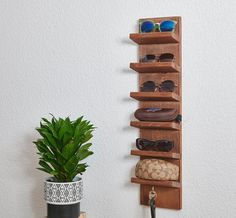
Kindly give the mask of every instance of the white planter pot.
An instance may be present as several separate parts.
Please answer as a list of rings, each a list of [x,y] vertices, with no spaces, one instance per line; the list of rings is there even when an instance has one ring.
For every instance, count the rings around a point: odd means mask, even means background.
[[[53,177],[49,177],[44,183],[44,197],[46,201],[48,204],[59,205],[69,205],[78,203],[82,200],[83,196],[83,182],[81,178],[77,177],[76,176],[73,182],[62,183],[58,182],[53,182]]]

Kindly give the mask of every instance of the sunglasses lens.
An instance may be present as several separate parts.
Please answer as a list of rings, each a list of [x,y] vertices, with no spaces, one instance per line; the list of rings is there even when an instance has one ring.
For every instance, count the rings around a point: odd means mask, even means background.
[[[141,150],[153,150],[152,148],[154,147],[155,143],[156,142],[152,142],[154,141],[139,138],[136,140],[136,147]]]
[[[156,61],[156,56],[152,54],[148,54],[143,57],[145,58],[140,59],[142,63],[143,62],[152,62]]]
[[[152,54],[147,54],[149,55],[146,55],[147,60],[155,60],[155,58],[156,56]]]
[[[160,86],[160,91],[167,92],[173,92],[174,90],[175,85],[173,81],[169,80],[167,80],[163,82],[162,83]]]
[[[140,145],[145,146],[147,146],[151,143],[147,140],[141,139],[139,142]]]
[[[143,83],[143,87],[141,87],[141,91],[146,92],[154,92],[156,88],[155,82],[151,81],[148,81]]]
[[[173,142],[165,140],[161,141],[158,141],[158,145],[159,151],[166,151],[166,152],[170,151],[173,147]]]
[[[144,147],[142,142],[143,140],[139,138],[137,139],[136,140],[136,146],[139,150],[143,150]]]
[[[161,21],[160,28],[161,32],[171,32],[175,29],[176,23],[175,21],[171,20],[167,20],[162,22]]]
[[[172,62],[174,58],[174,55],[170,53],[163,53],[165,54],[161,54],[159,58],[159,61],[162,62]]]
[[[141,28],[141,32],[143,33],[152,32],[154,30],[155,26],[154,22],[148,20],[143,22],[142,21]]]

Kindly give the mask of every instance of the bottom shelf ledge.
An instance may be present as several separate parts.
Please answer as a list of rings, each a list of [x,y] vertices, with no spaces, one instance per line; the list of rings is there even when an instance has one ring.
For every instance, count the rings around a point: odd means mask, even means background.
[[[151,180],[141,179],[136,177],[132,177],[131,180],[132,184],[133,183],[144,185],[151,185],[155,186],[166,187],[179,188],[181,187],[180,182],[174,181],[165,181],[155,180]]]

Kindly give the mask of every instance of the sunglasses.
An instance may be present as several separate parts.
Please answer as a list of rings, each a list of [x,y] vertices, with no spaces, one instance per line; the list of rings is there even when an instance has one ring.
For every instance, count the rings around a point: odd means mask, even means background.
[[[141,88],[141,91],[144,92],[154,92],[158,90],[160,92],[173,92],[175,87],[177,87],[173,81],[171,80],[166,80],[164,81],[160,84],[155,84],[155,82],[153,81],[148,81],[144,82]]]
[[[174,148],[174,143],[173,141],[165,140],[159,140],[155,141],[139,138],[137,138],[136,141],[136,146],[139,150],[152,151],[160,151],[167,152]]]
[[[170,62],[174,61],[174,55],[170,53],[165,53],[161,54],[160,56],[158,56],[154,54],[148,54],[144,56],[144,57],[140,59],[140,62]]]
[[[166,20],[159,23],[154,23],[154,22],[150,20],[145,20],[147,21],[143,21],[140,25],[140,31],[141,33],[156,32],[173,32],[177,23],[176,21],[170,20]]]

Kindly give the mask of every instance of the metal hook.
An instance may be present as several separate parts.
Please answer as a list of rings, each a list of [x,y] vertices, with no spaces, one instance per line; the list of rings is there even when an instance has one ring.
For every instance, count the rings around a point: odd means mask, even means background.
[[[157,195],[156,191],[155,190],[154,186],[152,186],[152,189],[149,193],[149,200],[154,199],[152,198],[156,199]]]
[[[156,202],[157,194],[153,185],[151,192],[150,190],[149,195],[149,201],[151,213],[151,217],[154,218],[156,218],[156,213],[155,208],[156,210]]]

